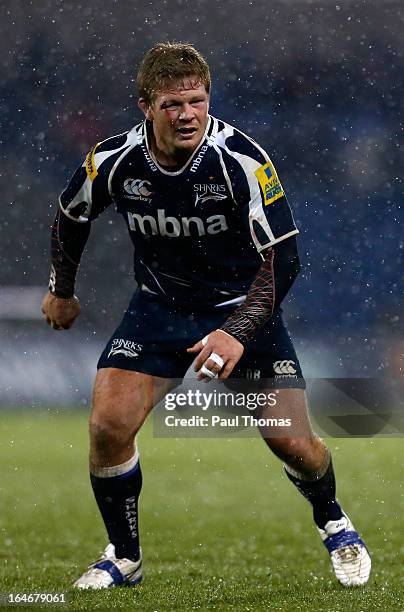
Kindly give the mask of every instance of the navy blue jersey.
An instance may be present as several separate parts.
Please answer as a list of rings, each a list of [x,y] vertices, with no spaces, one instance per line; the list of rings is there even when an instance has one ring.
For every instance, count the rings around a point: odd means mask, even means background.
[[[242,302],[262,262],[260,254],[267,248],[298,233],[282,186],[269,156],[249,137],[222,121],[209,117],[205,136],[185,165],[173,171],[159,165],[150,152],[148,122],[142,122],[130,131],[95,144],[59,199],[61,208],[68,217],[81,223],[92,221],[112,203],[125,220],[134,246],[134,268],[136,281],[144,289],[176,303],[220,307]]]

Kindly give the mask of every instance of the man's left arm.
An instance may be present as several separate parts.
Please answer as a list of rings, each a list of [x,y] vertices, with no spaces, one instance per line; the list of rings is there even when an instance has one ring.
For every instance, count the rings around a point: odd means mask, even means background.
[[[265,250],[262,254],[263,262],[248,292],[244,303],[233,312],[220,328],[209,334],[207,342],[197,342],[188,352],[200,352],[195,362],[194,370],[199,372],[205,362],[205,367],[214,372],[219,369],[217,361],[210,359],[206,362],[212,353],[223,358],[224,366],[219,376],[220,380],[227,378],[243,354],[245,345],[250,342],[262,326],[268,321],[287,294],[300,270],[300,262],[298,253],[296,237],[293,236]],[[203,372],[198,375],[199,379],[210,380]]]
[[[233,312],[220,329],[228,333],[244,345],[251,341],[258,331],[269,319],[286,296],[300,270],[300,265],[296,237],[293,236],[269,248],[262,253],[263,262],[247,294],[245,302]]]
[[[245,157],[240,163],[239,174],[235,184],[251,239],[257,250],[263,258],[261,266],[249,289],[244,303],[232,313],[219,330],[210,333],[207,340],[200,341],[187,351],[192,352],[200,352],[196,359],[194,369],[199,372],[198,378],[207,380],[220,371],[219,379],[227,378],[243,354],[245,345],[249,343],[259,330],[269,319],[285,297],[293,283],[300,269],[296,240],[297,229],[282,186],[276,171],[270,159],[266,156],[259,164],[257,151],[257,160]]]

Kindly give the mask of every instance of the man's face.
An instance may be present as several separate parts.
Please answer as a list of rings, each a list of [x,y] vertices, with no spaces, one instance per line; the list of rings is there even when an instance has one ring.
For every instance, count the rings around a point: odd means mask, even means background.
[[[158,150],[169,156],[174,157],[192,153],[200,143],[206,129],[209,105],[209,97],[204,85],[200,84],[195,76],[173,80],[166,85],[163,90],[159,91],[156,97],[150,106],[145,105],[140,99],[139,103],[148,120],[153,121],[153,131]]]

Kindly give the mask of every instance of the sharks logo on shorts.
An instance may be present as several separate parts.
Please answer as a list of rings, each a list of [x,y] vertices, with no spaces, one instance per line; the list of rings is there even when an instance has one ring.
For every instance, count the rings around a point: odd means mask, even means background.
[[[108,358],[114,355],[120,354],[126,357],[132,358],[139,357],[139,352],[143,349],[142,345],[136,342],[119,338],[113,339],[111,348],[108,354]]]

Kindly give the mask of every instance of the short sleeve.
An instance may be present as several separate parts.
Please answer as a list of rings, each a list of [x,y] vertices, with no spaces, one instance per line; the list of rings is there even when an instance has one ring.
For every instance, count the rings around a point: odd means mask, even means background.
[[[250,239],[259,253],[271,246],[294,235],[299,233],[294,221],[283,187],[273,164],[268,155],[253,139],[227,124],[223,124],[222,129],[218,131],[217,142],[221,162],[235,201],[240,207],[244,226],[249,234]]]
[[[267,248],[298,233],[296,225],[282,185],[272,162],[269,158],[263,165],[251,164],[250,168],[244,167],[248,180],[250,195],[248,205],[248,223],[252,239],[258,251],[261,252]]]
[[[129,132],[124,132],[94,145],[89,151],[84,161],[75,172],[68,185],[59,198],[60,207],[69,219],[83,223],[97,218],[112,202],[109,181],[113,166],[130,146]]]
[[[97,160],[97,150],[101,143],[98,143],[91,148],[82,164],[75,172],[66,188],[60,196],[59,203],[62,210],[66,216],[75,221],[83,223],[94,219],[111,204],[112,199],[108,189],[108,172],[103,168],[102,159]]]

